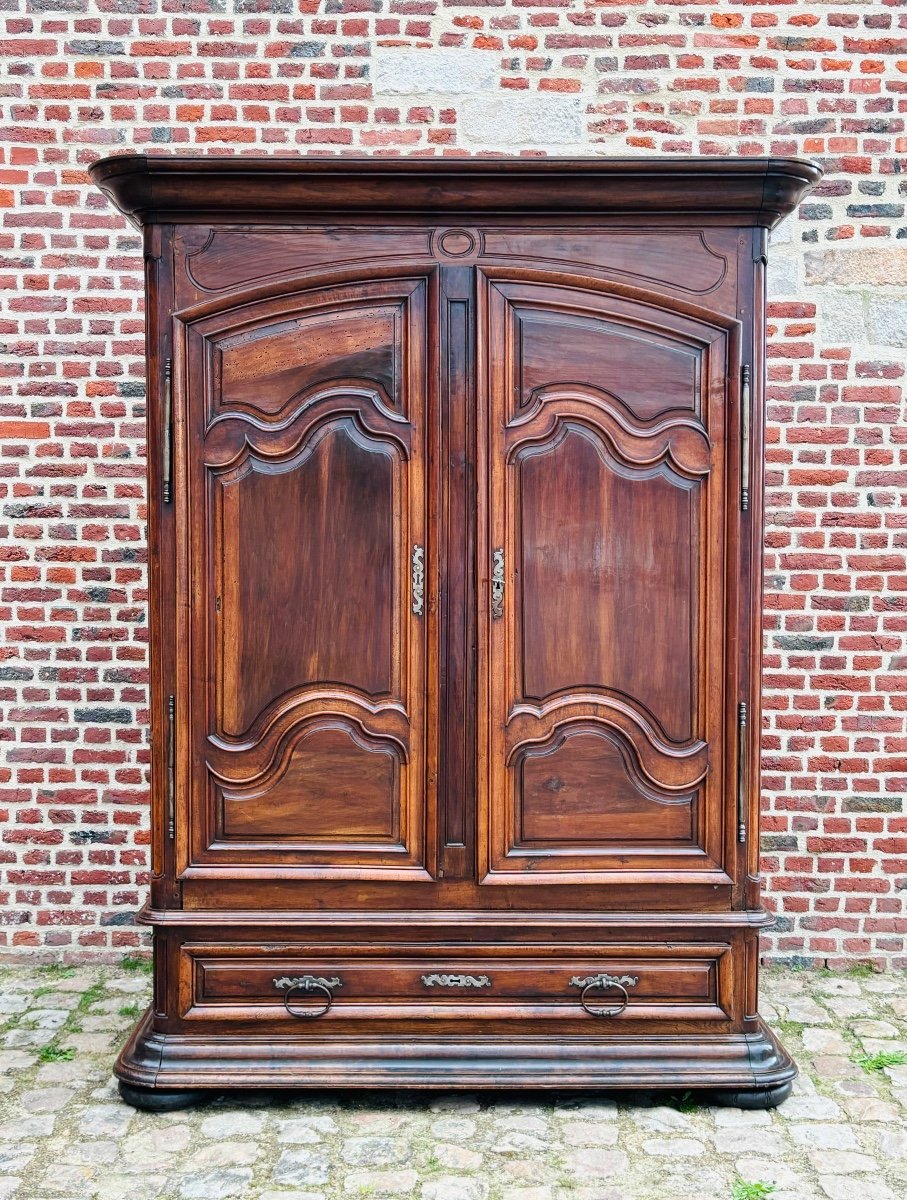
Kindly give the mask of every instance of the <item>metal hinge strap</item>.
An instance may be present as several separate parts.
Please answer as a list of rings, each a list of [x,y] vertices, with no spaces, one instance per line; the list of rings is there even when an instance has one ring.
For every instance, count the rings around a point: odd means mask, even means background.
[[[751,369],[749,365],[743,365],[741,376],[741,411],[740,415],[741,427],[741,485],[740,502],[741,510],[745,512],[749,507],[750,473],[751,379]]]
[[[172,451],[173,447],[172,412],[172,360],[168,358],[164,361],[163,376],[164,404],[162,431],[162,499],[164,503],[172,503]]]
[[[175,697],[170,695],[168,701],[167,761],[167,797],[168,819],[168,835],[170,840],[174,840],[175,830]]]
[[[740,702],[738,706],[738,749],[737,772],[737,808],[738,826],[737,835],[738,843],[746,843],[747,788],[746,783],[747,773],[746,769],[747,751],[747,702]]]

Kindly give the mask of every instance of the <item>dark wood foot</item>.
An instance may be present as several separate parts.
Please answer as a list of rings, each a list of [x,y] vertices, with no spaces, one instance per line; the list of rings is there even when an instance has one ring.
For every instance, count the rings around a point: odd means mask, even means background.
[[[212,1098],[216,1094],[206,1089],[171,1090],[137,1087],[120,1080],[118,1086],[121,1097],[126,1103],[139,1110],[160,1113],[175,1111],[202,1103]]]
[[[765,1110],[775,1108],[784,1102],[791,1095],[792,1085],[790,1081],[773,1087],[716,1091],[710,1102],[721,1107],[735,1107],[747,1110]]]

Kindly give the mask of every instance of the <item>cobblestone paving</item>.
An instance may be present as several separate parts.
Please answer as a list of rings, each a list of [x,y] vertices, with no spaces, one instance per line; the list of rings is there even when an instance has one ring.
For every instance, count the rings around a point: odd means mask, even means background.
[[[123,968],[4,968],[0,973],[0,1200],[247,1200],[337,1200],[350,1197],[412,1197],[416,1200],[752,1200],[769,1195],[775,1200],[903,1200],[907,1191],[907,983],[905,976],[776,971],[765,971],[763,1011],[783,1035],[802,1068],[793,1098],[771,1114],[693,1107],[682,1096],[666,1103],[615,1104],[603,1096],[338,1094],[248,1094],[215,1100],[204,1107],[162,1116],[138,1113],[120,1102],[109,1070],[116,1050],[149,996],[149,979],[142,963],[127,961]]]

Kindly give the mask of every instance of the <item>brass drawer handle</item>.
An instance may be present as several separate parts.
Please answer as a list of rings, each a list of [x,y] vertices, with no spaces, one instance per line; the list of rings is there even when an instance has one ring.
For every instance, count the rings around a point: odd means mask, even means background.
[[[283,998],[286,1011],[294,1017],[307,1018],[317,1018],[327,1013],[333,1002],[333,989],[341,987],[343,983],[339,977],[326,978],[309,975],[296,977],[277,977],[273,981],[275,988],[286,991]],[[326,998],[326,1002],[319,1008],[293,1008],[290,1003],[291,995],[297,991],[322,993]]]
[[[492,980],[486,975],[476,976],[461,974],[430,974],[421,976],[423,986],[428,987],[438,986],[445,987],[483,988],[492,986]]]
[[[623,1012],[629,1002],[629,996],[627,988],[634,986],[638,983],[638,977],[625,976],[617,977],[603,973],[583,978],[574,976],[570,981],[570,986],[581,988],[580,1002],[584,1010],[591,1016],[604,1018],[616,1016]],[[622,1001],[615,1007],[604,1009],[591,1008],[587,1001],[588,993],[596,989],[607,990],[616,987],[622,994]]]

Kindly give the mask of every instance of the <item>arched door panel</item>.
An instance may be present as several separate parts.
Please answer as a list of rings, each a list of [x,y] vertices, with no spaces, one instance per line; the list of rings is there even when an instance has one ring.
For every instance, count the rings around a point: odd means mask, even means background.
[[[430,878],[426,831],[433,799],[428,783],[436,721],[426,667],[433,617],[425,583],[436,569],[431,536],[427,444],[434,408],[426,328],[432,282],[429,275],[305,290],[289,296],[230,308],[185,324],[184,432],[186,492],[177,498],[190,516],[188,659],[192,665],[182,702],[188,709],[189,766],[182,793],[188,797],[190,837],[183,851],[184,874],[225,876],[252,866],[258,876]]]
[[[488,712],[483,724],[480,873],[485,884],[546,880],[555,883],[668,871],[690,880],[726,879],[721,792],[725,767],[722,731],[726,689],[725,403],[734,329],[590,288],[566,287],[543,278],[511,280],[500,270],[486,273],[480,320],[487,346],[485,513],[479,523],[490,588],[485,600],[482,693]]]

